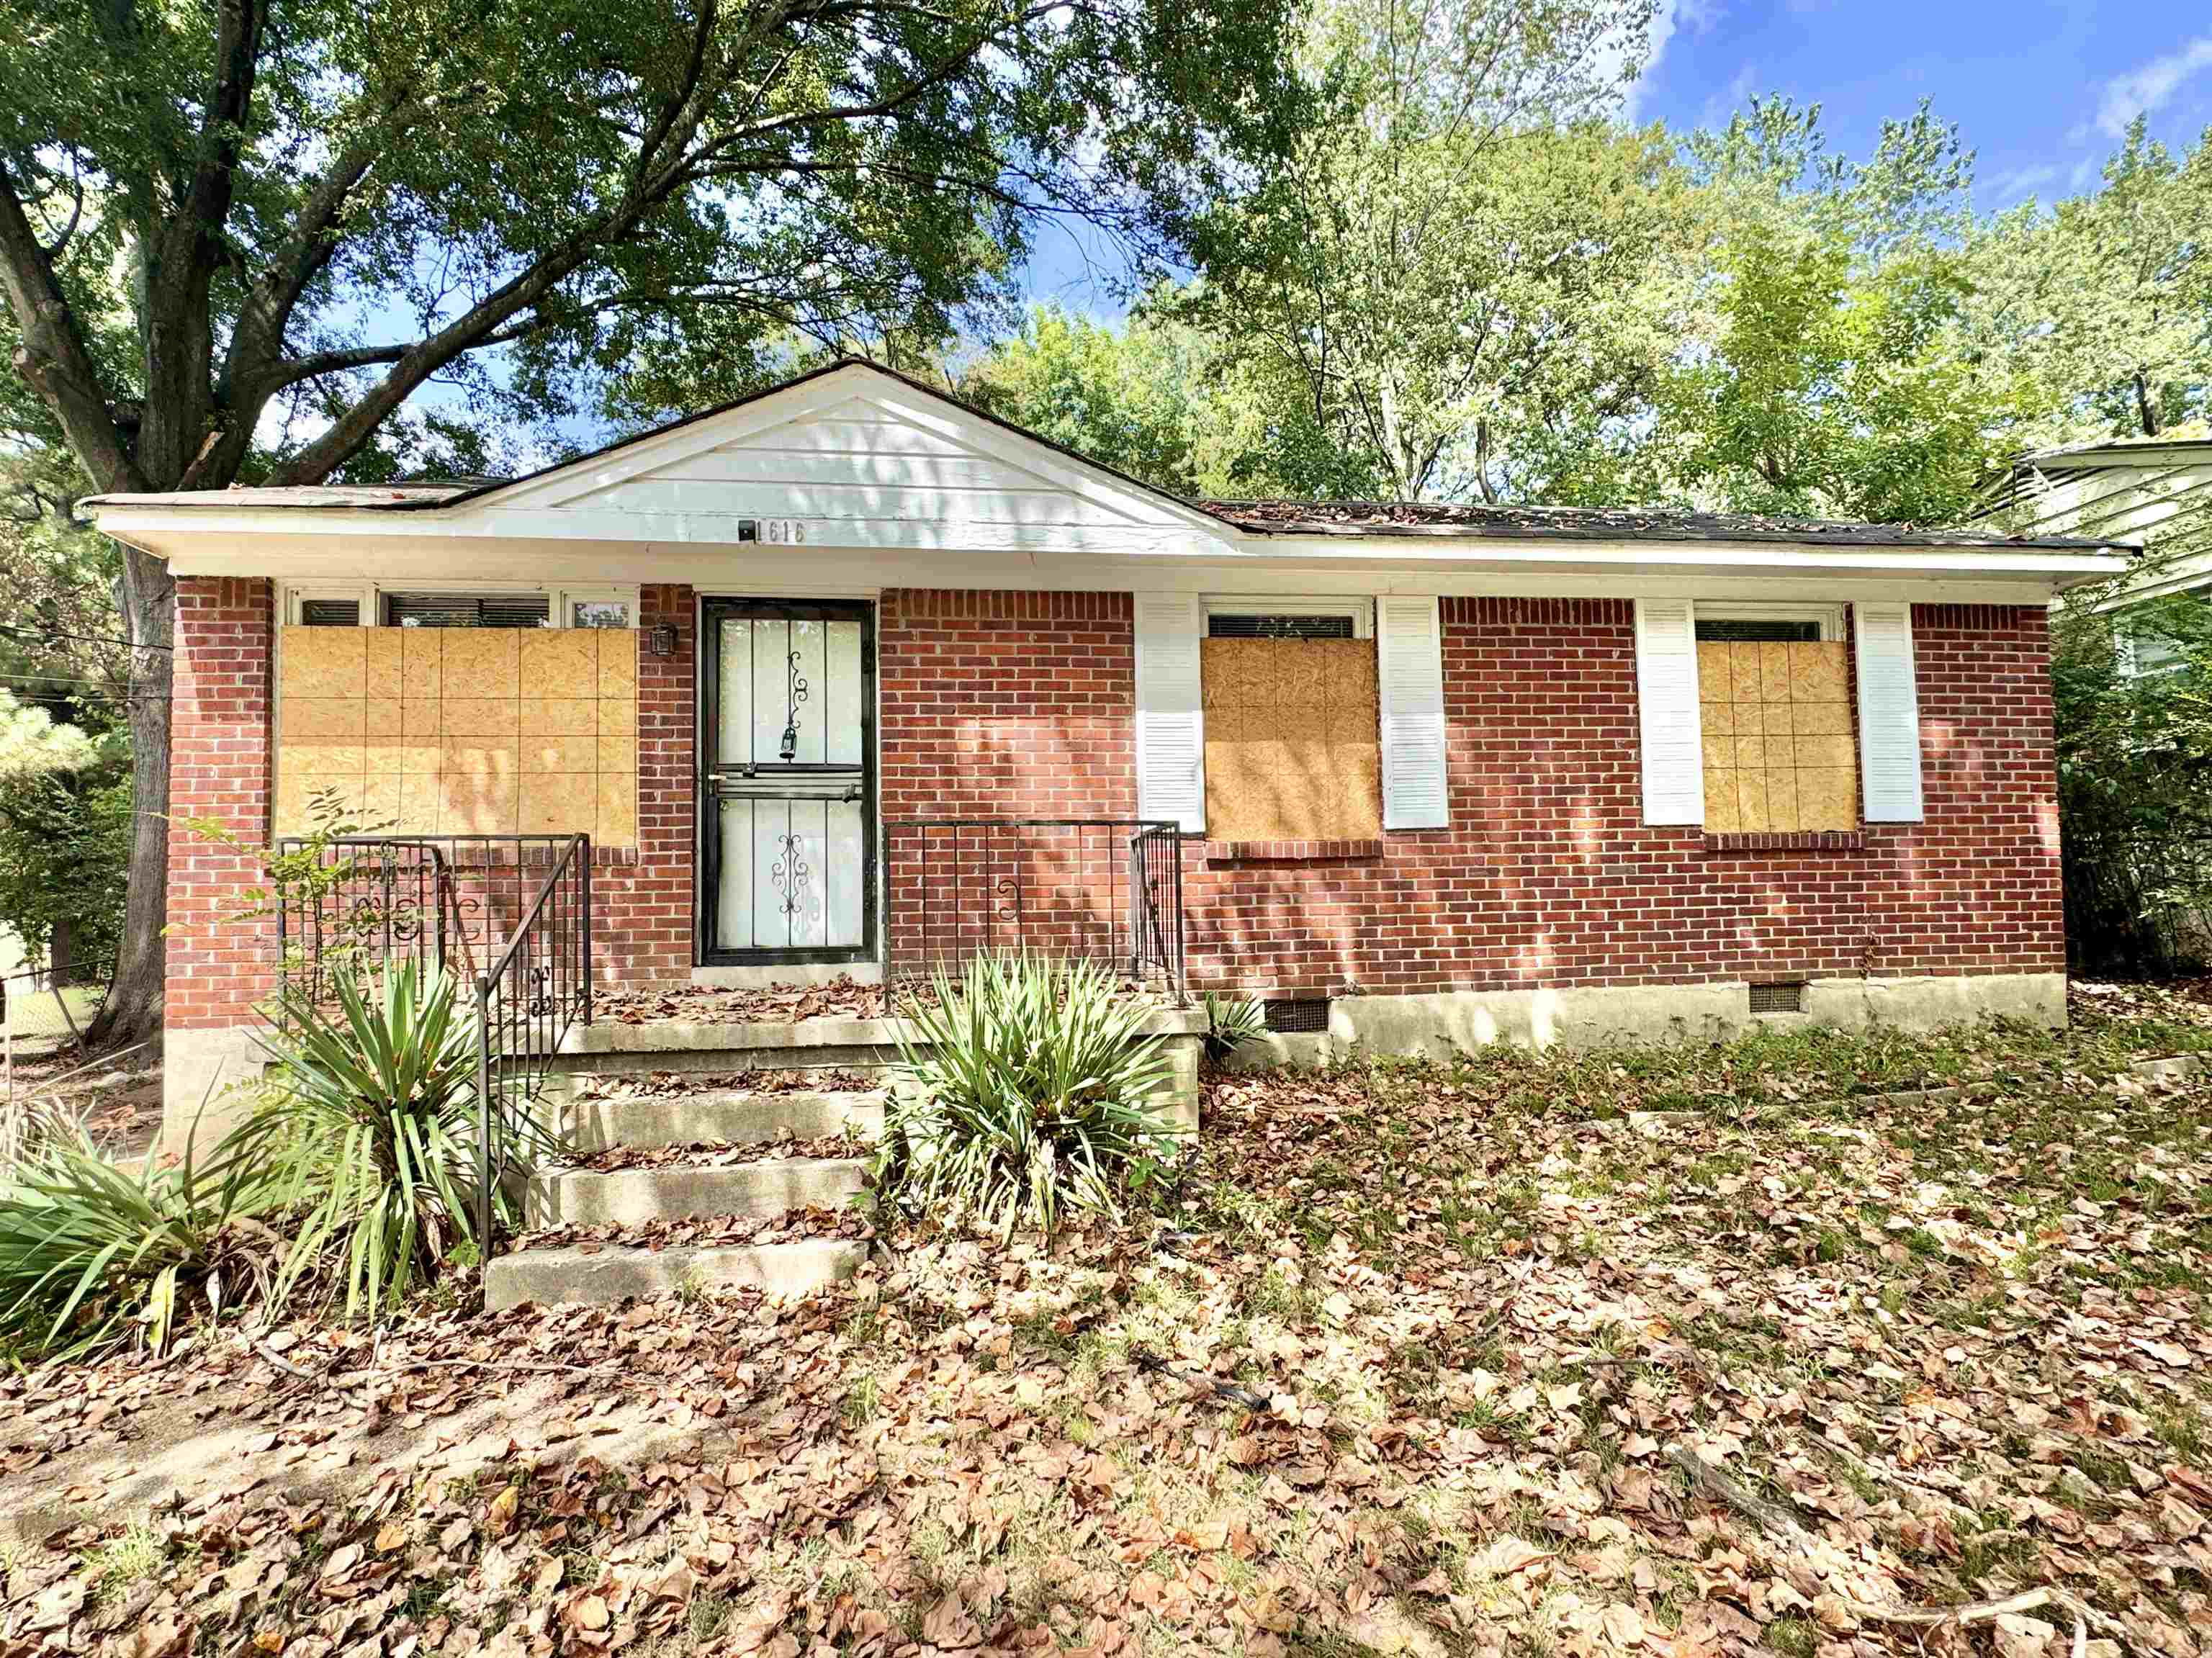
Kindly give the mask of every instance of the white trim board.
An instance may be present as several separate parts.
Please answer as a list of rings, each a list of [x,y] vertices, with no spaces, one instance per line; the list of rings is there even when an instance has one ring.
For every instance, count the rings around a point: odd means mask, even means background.
[[[2049,590],[2120,574],[2127,561],[2100,555],[1940,548],[1844,548],[1802,544],[1552,541],[1505,537],[1267,537],[1169,526],[1071,525],[1036,526],[871,519],[827,527],[813,525],[804,555],[810,562],[829,552],[927,570],[915,555],[959,561],[981,556],[999,560],[997,586],[1018,586],[1004,567],[1013,560],[1138,558],[1155,564],[1231,563],[1287,572],[1318,568],[1551,571],[1697,576],[1723,571],[1773,574],[1856,574],[2012,581]],[[502,554],[519,559],[589,545],[596,570],[627,580],[674,579],[639,573],[654,564],[709,556],[743,560],[795,550],[735,538],[739,514],[556,512],[502,513],[495,519],[461,521],[421,511],[117,507],[101,510],[101,531],[172,560],[179,574],[214,574],[214,562],[251,567],[247,574],[293,574],[279,562],[300,552],[351,543],[353,557],[371,562],[418,549],[450,573],[457,558],[484,564],[474,574],[494,579]],[[1174,578],[1148,574],[1146,586]]]
[[[1875,571],[1843,568],[1665,568],[1644,561],[1594,569],[1463,560],[1455,565],[1274,562],[1258,559],[1041,556],[955,549],[924,556],[821,548],[666,546],[630,542],[515,541],[462,547],[436,536],[398,542],[291,535],[254,543],[217,534],[194,537],[171,559],[178,575],[270,577],[291,583],[359,586],[370,568],[386,584],[454,585],[457,559],[467,557],[472,580],[488,586],[674,583],[716,592],[868,598],[894,587],[937,587],[1006,591],[1161,591],[1357,597],[1400,592],[1468,597],[1621,598],[1684,595],[1731,602],[1835,602],[1856,599],[2043,606],[2052,592],[2049,580],[2015,574]]]

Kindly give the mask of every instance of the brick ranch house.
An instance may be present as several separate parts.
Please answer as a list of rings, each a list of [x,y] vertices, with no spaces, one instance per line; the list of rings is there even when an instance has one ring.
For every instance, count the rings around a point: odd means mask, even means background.
[[[1172,823],[1188,984],[1250,989],[1285,1003],[1278,1023],[1395,1051],[1486,1040],[1724,1031],[1767,1006],[1843,1022],[2008,1013],[2063,1019],[2064,963],[2045,610],[2057,590],[2120,568],[2098,542],[1657,513],[1179,501],[873,366],[847,363],[514,482],[100,498],[99,528],[168,560],[179,580],[172,813],[224,821],[251,845],[302,831],[311,792],[325,786],[398,835],[592,835],[593,965],[600,984],[881,972],[886,944],[907,966],[986,942],[1128,941],[1132,837]],[[187,1110],[243,1055],[277,955],[272,930],[230,920],[256,860],[179,829],[173,846],[167,1018],[172,1105]]]

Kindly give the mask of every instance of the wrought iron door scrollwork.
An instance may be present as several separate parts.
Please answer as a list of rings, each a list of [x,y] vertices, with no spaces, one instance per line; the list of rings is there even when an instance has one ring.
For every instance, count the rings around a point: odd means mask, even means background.
[[[798,913],[812,871],[804,856],[803,837],[789,831],[778,838],[779,855],[770,870],[770,883],[781,896],[780,913],[789,917]]]

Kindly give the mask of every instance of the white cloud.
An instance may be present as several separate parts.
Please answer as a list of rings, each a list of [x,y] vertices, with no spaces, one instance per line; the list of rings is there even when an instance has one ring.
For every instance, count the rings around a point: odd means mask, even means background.
[[[1700,124],[1708,128],[1723,128],[1736,113],[1747,108],[1751,100],[1759,89],[1759,71],[1755,63],[1745,61],[1725,86],[1708,98],[1701,109]]]
[[[2137,114],[2154,112],[2167,104],[2185,81],[2212,67],[2212,34],[2197,38],[2172,52],[2153,59],[2124,74],[2112,77],[2105,83],[2095,118],[2095,125],[2112,138],[2123,137],[2129,125]]]
[[[1986,187],[1992,198],[2000,203],[2010,203],[2057,182],[2062,174],[2056,165],[2039,164],[2014,168],[1996,174],[1986,181]]]
[[[1649,27],[1646,58],[1638,81],[1627,89],[1624,111],[1630,120],[1640,119],[1640,106],[1644,90],[1660,65],[1677,30],[1685,29],[1694,34],[1704,34],[1719,21],[1724,9],[1724,0],[1659,0]]]

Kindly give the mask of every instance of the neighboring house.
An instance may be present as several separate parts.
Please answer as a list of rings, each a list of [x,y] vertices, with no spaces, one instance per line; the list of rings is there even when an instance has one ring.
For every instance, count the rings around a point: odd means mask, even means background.
[[[2116,440],[2041,452],[2023,457],[1977,515],[1977,522],[2027,537],[2063,535],[2142,545],[2136,575],[2098,603],[2099,610],[2124,611],[2175,593],[2212,598],[2212,440],[2185,435]],[[2171,649],[2153,633],[2123,633],[2124,659],[2138,671],[2153,671],[2171,658]]]
[[[1670,513],[1346,504],[1190,503],[1158,493],[880,368],[848,361],[532,477],[499,484],[297,489],[96,500],[102,531],[168,560],[179,579],[172,811],[224,819],[252,843],[304,830],[307,792],[325,783],[406,835],[592,835],[592,959],[600,983],[879,973],[887,947],[899,973],[989,942],[1076,948],[1275,998],[1279,1026],[1312,1023],[1388,1050],[1505,1037],[1721,1032],[1767,1007],[1844,1020],[2007,1012],[2063,1018],[2063,962],[2045,610],[2057,589],[2122,569],[2102,542]],[[272,936],[226,918],[258,877],[253,858],[179,833],[172,857],[167,1011],[172,1096],[194,1102],[271,987]]]

